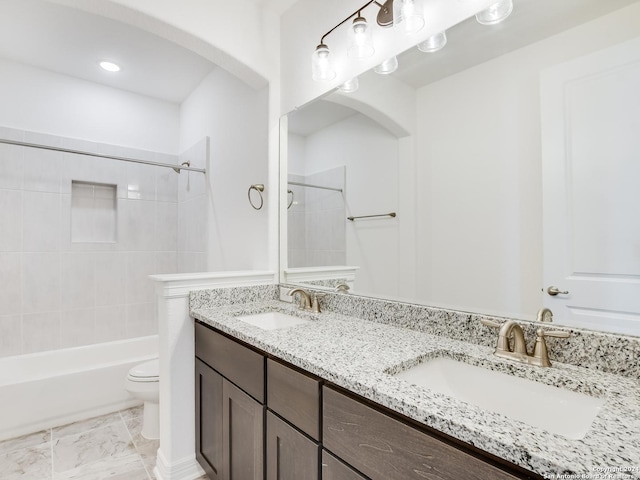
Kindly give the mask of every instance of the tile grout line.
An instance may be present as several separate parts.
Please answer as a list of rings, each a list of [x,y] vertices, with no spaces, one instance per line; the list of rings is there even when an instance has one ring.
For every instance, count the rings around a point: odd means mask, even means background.
[[[51,480],[55,480],[54,457],[53,436],[53,428],[50,428],[50,439],[49,444],[50,442],[51,462]]]
[[[119,410],[118,412],[125,428],[131,440],[136,452],[137,457],[138,456],[141,463],[149,480],[153,480],[142,457],[138,449],[138,447],[128,426],[122,414],[122,410]]]

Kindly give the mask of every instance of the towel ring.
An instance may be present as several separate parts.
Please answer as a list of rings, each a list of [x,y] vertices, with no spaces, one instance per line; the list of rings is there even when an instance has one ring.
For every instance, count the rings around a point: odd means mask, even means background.
[[[287,192],[287,195],[291,194],[291,199],[288,203],[287,209],[288,209],[293,205],[294,199],[294,193],[290,188]]]
[[[264,201],[263,197],[262,192],[264,192],[264,184],[254,184],[249,187],[248,192],[248,196],[249,202],[251,205],[255,210],[259,210],[263,207]],[[260,202],[259,206],[256,206],[253,202],[251,198],[251,191],[253,190],[257,191],[260,197]]]

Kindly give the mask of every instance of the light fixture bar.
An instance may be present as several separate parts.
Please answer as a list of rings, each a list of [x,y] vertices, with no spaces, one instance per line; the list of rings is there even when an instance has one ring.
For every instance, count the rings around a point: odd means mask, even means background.
[[[347,17],[327,32],[321,37],[320,44],[324,44],[324,39],[331,33],[340,26],[352,18],[357,15],[359,16],[361,11],[373,3],[375,3],[382,8],[383,5],[379,3],[375,0],[370,0],[361,7],[356,11]]]

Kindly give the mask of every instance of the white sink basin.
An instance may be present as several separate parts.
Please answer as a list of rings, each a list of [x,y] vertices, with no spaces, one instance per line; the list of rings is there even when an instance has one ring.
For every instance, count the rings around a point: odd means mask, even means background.
[[[308,323],[311,321],[309,320],[298,317],[275,311],[268,312],[234,317],[237,319],[265,330],[272,330],[286,328],[301,324]]]
[[[604,403],[603,399],[498,372],[444,357],[436,357],[395,375],[396,377],[476,406],[571,439],[583,439]]]

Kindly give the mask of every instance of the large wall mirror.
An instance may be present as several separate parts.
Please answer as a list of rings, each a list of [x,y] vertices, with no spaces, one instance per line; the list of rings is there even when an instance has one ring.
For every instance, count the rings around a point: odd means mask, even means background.
[[[564,1],[514,0],[514,13],[505,23],[490,28],[469,19],[447,31],[448,45],[436,53],[423,53],[414,48],[399,55],[399,69],[389,76],[368,72],[359,78],[359,89],[354,93],[333,92],[288,114],[281,124],[286,127],[282,164],[287,202],[282,206],[283,278],[290,283],[309,283],[329,289],[348,282],[353,293],[532,321],[543,306],[552,309],[557,324],[640,336],[640,253],[640,232],[636,221],[640,199],[631,179],[638,179],[640,97],[635,86],[640,80],[639,1]]]

